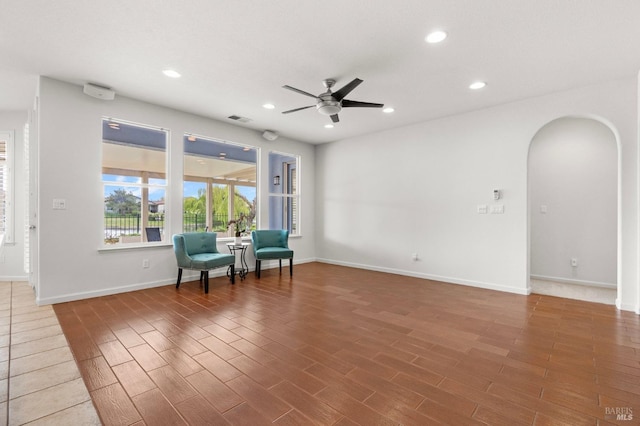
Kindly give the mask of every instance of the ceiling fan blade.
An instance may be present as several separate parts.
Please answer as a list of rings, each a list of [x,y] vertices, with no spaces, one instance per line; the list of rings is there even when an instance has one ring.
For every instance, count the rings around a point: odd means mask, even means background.
[[[311,106],[307,106],[294,109],[282,112],[282,114],[286,114],[302,110],[316,106],[314,105],[309,105]]]
[[[358,78],[355,78],[355,79],[332,94],[333,97],[338,101],[340,101],[361,83],[364,81]]]
[[[339,114],[334,114],[330,116],[330,117],[332,121],[332,122],[336,123],[340,121],[338,115]]]
[[[342,102],[342,106],[343,108],[348,107],[357,107],[376,108],[381,108],[385,105],[384,104],[365,102],[348,100],[344,99]]]
[[[291,90],[300,94],[305,95],[316,99],[320,99],[317,96],[301,90],[287,85],[281,86],[286,89]]]

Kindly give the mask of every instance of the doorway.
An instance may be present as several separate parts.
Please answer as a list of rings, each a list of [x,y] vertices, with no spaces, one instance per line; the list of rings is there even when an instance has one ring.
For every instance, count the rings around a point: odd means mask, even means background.
[[[530,282],[532,292],[536,293],[609,304],[615,304],[618,278],[618,146],[617,139],[610,127],[600,121],[591,118],[565,117],[549,122],[536,133],[530,145],[528,163],[528,188],[530,228],[529,249]]]

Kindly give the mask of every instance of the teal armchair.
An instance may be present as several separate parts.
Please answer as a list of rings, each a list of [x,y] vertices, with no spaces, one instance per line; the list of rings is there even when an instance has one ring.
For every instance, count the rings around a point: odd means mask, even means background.
[[[288,238],[289,234],[288,230],[256,230],[251,232],[253,251],[256,261],[256,265],[255,270],[257,278],[260,278],[261,266],[262,260],[268,260],[279,259],[280,273],[282,272],[282,259],[289,259],[290,276],[292,276],[293,266],[293,260],[294,252],[288,246]]]
[[[216,242],[217,238],[217,234],[213,232],[193,232],[173,235],[173,245],[178,267],[178,275],[176,288],[179,288],[183,269],[201,270],[200,281],[204,281],[205,294],[209,292],[209,270],[226,266],[230,268],[230,275],[231,283],[235,284],[235,256],[231,254],[223,254],[218,252]]]

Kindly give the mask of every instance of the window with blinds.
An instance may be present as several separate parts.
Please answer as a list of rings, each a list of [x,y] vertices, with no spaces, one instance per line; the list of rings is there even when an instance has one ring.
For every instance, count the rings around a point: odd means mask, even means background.
[[[299,157],[294,155],[275,152],[269,152],[269,174],[270,178],[268,184],[270,189],[269,200],[269,229],[288,229],[291,235],[300,235],[300,223],[299,204],[300,198],[298,177]]]
[[[11,182],[11,160],[13,137],[13,132],[0,132],[0,233],[4,234],[5,238],[5,242],[12,242],[11,223],[11,211],[12,205]]]
[[[27,206],[29,206],[31,194],[30,181],[31,177],[30,170],[30,128],[29,123],[25,123],[23,133],[23,162],[24,174],[27,178],[24,181],[24,192],[25,200],[27,200]],[[25,273],[29,274],[32,272],[31,267],[31,248],[30,244],[31,238],[30,232],[31,216],[31,212],[29,207],[24,209],[24,223],[23,232],[24,246],[23,250],[24,256],[23,263]]]

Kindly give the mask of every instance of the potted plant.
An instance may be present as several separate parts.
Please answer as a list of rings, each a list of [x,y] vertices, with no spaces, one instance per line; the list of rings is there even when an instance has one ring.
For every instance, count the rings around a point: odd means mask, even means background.
[[[235,244],[240,245],[242,242],[242,233],[246,231],[245,220],[246,218],[243,212],[237,219],[233,219],[228,222],[228,227],[233,226],[235,239]]]

